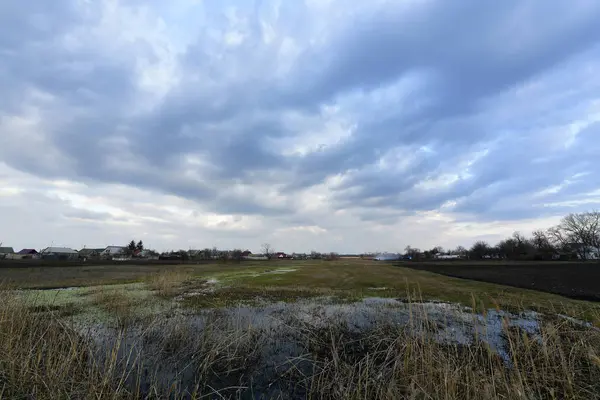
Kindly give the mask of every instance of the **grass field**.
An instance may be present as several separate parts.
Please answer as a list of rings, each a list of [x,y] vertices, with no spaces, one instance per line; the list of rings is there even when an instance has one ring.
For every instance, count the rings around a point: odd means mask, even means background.
[[[600,329],[600,303],[575,300],[548,293],[456,278],[385,263],[344,259],[336,261],[281,261],[196,265],[120,265],[69,267],[0,268],[3,285],[0,314],[0,380],[6,397],[65,398],[167,398],[238,398],[475,398],[600,398]]]
[[[581,318],[591,319],[599,312],[600,304],[574,300],[552,294],[489,283],[460,279],[385,263],[361,260],[319,261],[288,261],[252,262],[237,264],[179,265],[119,265],[71,267],[0,268],[0,282],[6,285],[23,289],[47,289],[79,286],[83,287],[148,282],[163,276],[163,286],[169,286],[174,288],[163,290],[161,297],[175,297],[181,291],[194,291],[194,284],[202,284],[205,280],[215,279],[221,289],[208,296],[196,296],[196,300],[187,302],[195,307],[233,305],[236,301],[251,300],[257,296],[266,296],[272,300],[288,300],[298,297],[335,296],[341,299],[356,299],[366,297],[395,297],[414,301],[429,300],[446,301],[486,308],[497,307],[556,311]],[[175,288],[184,277],[189,281],[187,287]]]

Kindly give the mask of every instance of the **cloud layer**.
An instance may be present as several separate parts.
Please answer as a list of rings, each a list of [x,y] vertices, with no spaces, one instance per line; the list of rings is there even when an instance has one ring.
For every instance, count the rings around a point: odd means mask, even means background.
[[[600,73],[600,4],[593,1],[504,2],[491,6],[478,1],[449,2],[440,0],[378,1],[353,5],[338,0],[274,1],[96,1],[67,0],[18,2],[9,0],[0,4],[0,132],[0,241],[17,247],[44,246],[49,240],[72,246],[115,244],[136,236],[160,249],[209,246],[258,248],[264,240],[286,250],[335,250],[343,252],[402,249],[408,244],[420,246],[468,244],[478,238],[497,238],[515,229],[542,228],[564,213],[597,207],[600,202]]]

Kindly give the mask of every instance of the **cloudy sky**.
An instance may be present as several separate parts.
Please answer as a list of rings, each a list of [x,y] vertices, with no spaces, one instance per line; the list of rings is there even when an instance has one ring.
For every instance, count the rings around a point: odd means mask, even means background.
[[[1,0],[0,7],[0,242],[18,248],[54,245],[100,247],[140,238],[156,250],[209,247],[258,249],[266,241],[279,250],[354,252],[403,249],[408,244],[419,247],[469,245],[476,239],[494,241],[518,230],[525,232],[552,225],[565,213],[600,208],[600,4],[597,0],[549,1],[412,0],[353,2],[338,0],[96,0]]]

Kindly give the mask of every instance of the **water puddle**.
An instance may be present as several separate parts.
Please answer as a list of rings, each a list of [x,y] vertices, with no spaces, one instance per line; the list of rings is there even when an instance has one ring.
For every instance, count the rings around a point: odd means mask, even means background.
[[[296,271],[296,269],[288,268],[281,268],[271,271],[265,273],[270,274],[284,274]]]
[[[204,282],[200,287],[193,290],[189,290],[174,298],[175,301],[182,301],[186,298],[199,296],[203,296],[214,293],[218,289],[217,285],[219,284],[219,280],[213,277]]]
[[[258,354],[251,371],[246,371],[253,381],[253,390],[248,396],[279,396],[286,391],[277,392],[271,383],[282,373],[282,366],[299,370],[310,369],[312,364],[304,357],[307,353],[305,333],[336,328],[359,334],[365,334],[382,327],[407,328],[410,333],[443,344],[470,345],[480,340],[484,342],[503,359],[507,368],[511,368],[511,361],[505,338],[506,328],[517,328],[536,338],[540,333],[541,314],[533,312],[517,314],[489,309],[485,314],[474,313],[470,308],[451,303],[435,302],[407,303],[400,299],[370,297],[358,302],[341,304],[327,298],[300,300],[294,303],[277,302],[258,306],[243,306],[219,309],[205,309],[193,314],[187,314],[183,310],[176,314],[159,316],[150,326],[131,327],[122,338],[122,357],[128,356],[133,348],[146,365],[160,365],[162,369],[156,376],[168,387],[176,378],[182,387],[194,386],[194,373],[184,369],[194,361],[185,357],[185,353],[172,355],[167,359],[162,358],[164,343],[174,337],[178,346],[193,346],[196,341],[205,340],[208,335],[214,335],[219,340],[255,335],[256,341],[249,345]],[[98,346],[100,354],[108,354],[118,335],[116,328],[100,324],[92,326],[81,326],[80,331],[93,339]],[[290,363],[290,360],[305,360],[298,364]]]

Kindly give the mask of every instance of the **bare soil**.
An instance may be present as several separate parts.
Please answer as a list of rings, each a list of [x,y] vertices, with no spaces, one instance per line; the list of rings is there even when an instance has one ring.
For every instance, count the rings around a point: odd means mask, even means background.
[[[516,263],[487,261],[458,262],[451,261],[447,262],[402,262],[399,266],[428,271],[447,276],[506,285],[552,293],[575,299],[600,302],[600,262],[526,262]]]

